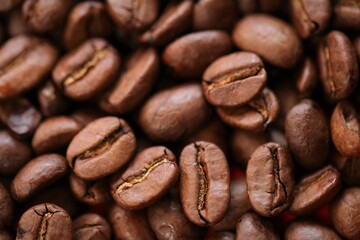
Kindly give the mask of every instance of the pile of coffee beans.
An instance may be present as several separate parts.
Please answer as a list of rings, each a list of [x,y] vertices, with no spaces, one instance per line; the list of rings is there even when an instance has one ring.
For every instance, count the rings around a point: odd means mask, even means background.
[[[155,239],[258,240],[334,240],[341,239],[360,240],[360,89],[359,84],[360,48],[360,0],[0,0],[0,240],[18,239],[55,240],[109,240],[113,239],[140,240]]]

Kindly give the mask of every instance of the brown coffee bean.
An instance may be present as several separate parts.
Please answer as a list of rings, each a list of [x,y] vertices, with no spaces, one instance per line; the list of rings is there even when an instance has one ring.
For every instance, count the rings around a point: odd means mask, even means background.
[[[182,150],[179,163],[180,167],[180,196],[183,209],[185,214],[190,221],[200,226],[211,225],[219,222],[225,215],[229,205],[230,199],[230,175],[227,160],[222,150],[212,143],[199,141],[188,145]]]
[[[145,43],[152,44],[158,46],[162,46],[167,44],[182,34],[188,29],[190,28],[191,24],[193,9],[193,1],[185,0],[178,3],[174,2],[170,2],[169,4],[157,21],[153,24],[151,28],[140,36],[140,42]]]
[[[196,3],[194,7],[193,20],[193,27],[195,31],[208,30],[230,30],[236,21],[237,15],[236,3],[232,0],[224,0],[220,1],[214,0],[201,0]]]
[[[208,101],[215,106],[228,107],[234,107],[243,105],[260,94],[265,86],[267,78],[267,74],[264,68],[262,60],[254,53],[246,52],[237,52],[222,57],[213,62],[206,70],[203,75],[203,80],[202,82],[204,94]]]
[[[150,205],[160,198],[165,195],[168,190],[176,183],[179,173],[179,171],[174,154],[168,149],[162,146],[155,146],[146,149],[137,154],[127,168],[114,177],[111,186],[111,192],[115,202],[124,208],[131,210],[135,210],[142,209]],[[156,188],[151,187],[156,185]]]
[[[53,204],[44,203],[35,206],[27,210],[21,217],[18,224],[17,231],[16,240],[35,239],[43,240],[48,239],[72,239],[72,225],[71,219],[67,212],[63,209]]]
[[[311,58],[310,57],[306,57],[302,65],[299,69],[296,76],[296,87],[298,92],[301,96],[302,97],[309,97],[312,93],[317,84],[317,73],[316,69],[315,64]]]
[[[292,200],[294,187],[294,177],[293,166],[291,156],[287,148],[287,147],[271,142],[258,147],[251,156],[247,166],[246,177],[248,191],[250,202],[254,210],[261,215],[267,217],[272,217],[278,215],[288,207]]]
[[[111,20],[106,11],[104,3],[92,1],[88,1],[79,3],[73,8],[69,14],[65,28],[63,34],[63,40],[64,44],[67,49],[72,49],[77,47],[87,40],[88,38],[99,37],[106,37],[111,34],[112,28],[112,24]]]
[[[336,151],[334,151],[334,152],[331,157],[332,157],[332,161],[337,169],[340,171],[343,182],[344,182],[349,185],[359,185],[360,187],[360,157],[347,157],[342,155]]]
[[[334,26],[346,29],[360,30],[360,5],[359,1],[355,0],[337,0],[339,1],[335,1],[334,12]]]
[[[342,193],[333,203],[330,208],[330,216],[332,224],[339,234],[348,239],[359,239],[360,237],[360,187],[355,187],[353,188],[349,188],[345,189]]]
[[[239,11],[244,15],[251,13],[258,12],[263,12],[272,13],[279,12],[284,4],[284,0],[274,0],[270,1],[266,0],[236,0],[238,7]]]
[[[359,72],[356,53],[353,44],[347,36],[341,32],[337,31],[331,31],[325,38],[319,46],[317,56],[320,75],[320,79],[327,96],[334,100],[341,100],[350,96],[357,86],[359,78]]]
[[[275,231],[273,226],[270,221],[266,220],[255,213],[246,213],[238,220],[236,228],[236,239],[239,240],[245,239],[264,240],[280,240],[280,238],[276,232]]]
[[[224,122],[233,127],[239,128],[250,131],[256,132],[260,132],[265,130],[269,124],[275,121],[279,113],[280,106],[277,98],[273,92],[269,88],[264,88],[260,95],[249,102],[246,105],[232,108],[228,108],[220,107],[216,108],[217,112],[219,116]]]
[[[8,22],[7,28],[9,36],[14,37],[18,35],[25,34],[29,34],[31,31],[29,27],[27,25],[22,15],[21,9],[17,8],[10,12]]]
[[[329,22],[331,15],[332,10],[331,7],[331,1],[329,0],[314,1],[308,0],[290,0],[290,8],[292,21],[296,31],[301,37],[306,39],[322,32],[327,26]]]
[[[102,204],[107,202],[111,199],[110,190],[108,185],[108,181],[106,179],[102,179],[94,181],[86,181],[78,177],[74,174],[70,174],[69,179],[69,184],[72,192],[75,198],[79,201],[86,204],[91,205],[97,205]]]
[[[116,172],[121,167],[127,163],[133,155],[136,145],[136,140],[131,128],[124,120],[114,117],[102,117],[90,123],[73,138],[67,150],[67,160],[76,175],[85,180],[95,180]]]
[[[160,4],[159,0],[148,0],[144,1],[140,0],[131,1],[123,0],[106,0],[107,9],[111,17],[118,26],[126,29],[130,31],[139,31],[143,30],[156,20],[156,18],[158,15]]]
[[[89,100],[101,92],[106,86],[112,82],[118,71],[120,64],[120,57],[116,50],[107,42],[102,39],[90,39],[61,58],[53,70],[52,74],[54,81],[58,88],[62,89],[65,95],[77,101]]]
[[[125,66],[125,70],[118,80],[116,85],[100,103],[101,108],[105,111],[114,114],[123,114],[131,111],[140,104],[143,99],[151,90],[158,76],[160,65],[160,61],[156,50],[152,48],[142,49],[136,51],[128,60]]]
[[[14,214],[14,211],[13,202],[10,195],[5,187],[0,183],[0,210],[1,208],[0,215],[0,230],[11,226]],[[0,234],[0,239],[3,239],[1,235]]]
[[[58,89],[57,89],[52,81],[48,81],[42,86],[41,86],[37,93],[37,98],[42,115],[47,117],[49,116],[58,115],[66,111],[69,107],[69,103]]]
[[[286,116],[285,125],[285,133],[290,149],[294,155],[297,162],[302,166],[308,169],[315,169],[321,166],[326,160],[329,150],[329,135],[328,124],[324,113],[318,104],[309,99],[304,99],[290,110]]]
[[[66,160],[63,156],[56,154],[44,154],[46,155],[41,155],[35,158],[26,164],[17,174],[14,178],[11,184],[11,193],[13,198],[17,201],[23,201],[27,199],[38,191],[55,182],[64,176],[67,172],[68,168]]]
[[[256,53],[266,61],[275,66],[283,68],[291,68],[295,66],[302,56],[302,45],[295,31],[285,22],[277,18],[264,14],[253,14],[246,17],[237,22],[232,35],[235,45],[242,50],[249,51]],[[269,36],[274,36],[270,38]]]
[[[0,133],[0,175],[6,176],[15,174],[31,159],[32,155],[32,151],[30,145],[25,142],[17,139],[7,130],[1,130]]]
[[[360,157],[360,123],[355,109],[350,102],[344,101],[338,103],[335,108],[332,114],[330,124],[331,130],[331,134],[333,142],[338,151],[345,156],[352,157]]]
[[[22,138],[30,136],[35,130],[39,124],[41,120],[41,115],[38,111],[27,99],[23,98],[18,98],[10,100],[0,103],[0,120],[14,133],[19,137]]]
[[[146,216],[146,212],[142,211],[132,211],[124,209],[114,203],[109,209],[109,216],[108,218],[111,225],[116,239],[125,239],[134,240],[138,239],[147,240],[154,240],[155,238],[154,234],[150,226]]]
[[[332,200],[335,195],[339,192],[341,187],[340,174],[334,167],[329,165],[307,176],[302,178],[296,187],[293,201],[290,210],[291,213],[298,216],[304,216],[310,214]]]
[[[44,40],[30,35],[21,35],[10,39],[4,43],[0,49],[0,100],[8,99],[19,95],[29,90],[41,82],[44,78],[51,70],[54,65],[58,55],[57,50],[51,45]]]
[[[22,14],[28,26],[34,31],[42,33],[47,32],[54,30],[62,25],[65,20],[67,13],[70,8],[72,4],[72,0],[25,0],[22,6]]]
[[[293,222],[287,227],[284,235],[284,239],[287,240],[307,240],[322,239],[337,240],[341,240],[341,239],[336,232],[329,228],[312,221],[306,220],[308,221],[297,221]]]
[[[172,69],[178,77],[197,77],[201,76],[205,69],[217,58],[230,52],[232,45],[230,37],[226,32],[213,30],[211,31],[204,31],[192,33],[183,36],[168,45],[165,49],[162,56],[164,63]]]
[[[104,218],[97,214],[93,213],[88,213],[80,216],[75,219],[72,224],[73,234],[73,239],[76,240],[110,240],[111,238],[111,230],[110,226],[106,220]]]
[[[150,139],[161,142],[168,141],[174,142],[185,138],[189,136],[193,133],[210,118],[210,109],[207,104],[203,95],[200,84],[188,83],[164,90],[161,91],[153,95],[143,106],[140,112],[139,122],[142,129]]]
[[[225,232],[225,231],[223,232],[216,232],[212,233],[209,237],[206,238],[206,240],[235,240],[236,236],[234,233],[230,232]]]
[[[231,196],[229,206],[225,215],[223,219],[218,223],[212,226],[211,228],[217,231],[231,230],[235,230],[237,222],[243,214],[251,210],[251,207],[247,191],[246,182],[246,178],[242,177],[231,181],[230,185],[231,191]]]
[[[74,118],[66,116],[59,116],[53,117],[47,119],[40,124],[36,130],[33,137],[32,142],[32,146],[36,153],[39,154],[60,150],[68,145],[74,136],[81,130],[83,126],[74,119]]]

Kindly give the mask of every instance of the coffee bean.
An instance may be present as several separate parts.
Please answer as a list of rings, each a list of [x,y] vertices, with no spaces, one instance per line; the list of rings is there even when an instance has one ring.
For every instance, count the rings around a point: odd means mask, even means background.
[[[203,72],[210,64],[212,62],[221,56],[230,52],[232,44],[229,35],[223,31],[211,30],[213,31],[204,31],[192,33],[183,36],[168,45],[165,49],[162,56],[163,62],[173,70],[177,76],[186,78],[193,77],[197,77],[201,76]]]
[[[300,216],[308,215],[312,213],[316,210],[320,208],[327,203],[331,201],[334,196],[339,192],[341,187],[340,174],[333,166],[327,166],[301,179],[295,189],[294,199],[290,208],[290,212],[295,215]]]
[[[180,167],[180,197],[184,212],[189,220],[199,226],[211,225],[217,223],[225,216],[230,200],[230,175],[227,160],[222,151],[215,144],[200,141],[188,145],[182,150],[179,163]]]
[[[179,171],[174,154],[168,149],[162,146],[155,146],[146,149],[137,154],[127,168],[114,177],[111,186],[111,192],[115,202],[124,208],[131,210],[135,210],[142,209],[150,205],[160,198],[165,195],[168,190],[176,183],[179,173]],[[155,188],[151,186],[157,186]]]
[[[69,107],[69,103],[58,89],[57,89],[52,81],[48,81],[42,86],[41,86],[37,93],[37,97],[42,115],[47,117],[49,116],[58,115],[64,113]]]
[[[332,159],[331,159],[337,169],[340,171],[343,182],[344,182],[349,185],[360,185],[360,157],[347,157],[342,155],[336,151],[333,151],[335,152],[331,155]]]
[[[338,151],[345,156],[352,157],[360,157],[360,125],[359,121],[357,117],[357,113],[355,109],[350,102],[344,101],[338,103],[335,108],[332,114],[330,124],[331,130],[331,134],[333,142]]]
[[[29,90],[41,82],[44,78],[51,70],[58,56],[57,50],[50,44],[44,40],[30,35],[21,35],[10,39],[1,46],[0,51],[0,100],[3,100],[15,97]]]
[[[260,94],[266,84],[267,74],[264,68],[262,60],[254,53],[246,52],[237,52],[219,58],[208,67],[204,73],[202,83],[205,96],[210,103],[216,106],[229,107],[234,107],[243,105]]]
[[[72,49],[77,47],[87,40],[88,38],[99,37],[106,37],[111,34],[112,28],[112,23],[103,3],[99,2],[91,1],[79,3],[73,8],[69,14],[65,28],[63,34],[63,42],[67,49]]]
[[[287,114],[285,122],[285,133],[290,149],[294,155],[297,162],[302,166],[308,169],[315,169],[322,165],[326,160],[329,150],[329,136],[328,123],[322,110],[318,104],[309,99],[305,99],[293,107]]]
[[[22,15],[21,9],[17,8],[10,12],[8,21],[7,28],[9,36],[14,37],[23,34],[27,34],[31,33],[31,30],[26,23],[25,20]]]
[[[237,107],[231,108],[218,107],[216,110],[219,116],[224,122],[233,127],[239,128],[250,131],[256,132],[260,132],[265,130],[269,124],[275,121],[279,113],[280,108],[278,99],[273,92],[269,88],[265,88],[260,95],[249,102],[245,105]]]
[[[214,233],[210,235],[210,236],[205,239],[207,240],[235,240],[236,235],[234,233],[230,232],[214,232]]]
[[[38,191],[51,184],[57,181],[67,173],[68,167],[66,163],[66,159],[62,156],[57,154],[44,154],[46,155],[41,155],[30,161],[20,170],[14,178],[11,184],[11,193],[13,198],[17,201],[23,201],[27,199]]]
[[[170,2],[169,4],[157,21],[153,24],[151,28],[140,36],[140,42],[145,43],[152,44],[158,46],[162,46],[167,44],[182,34],[188,29],[190,28],[191,24],[193,9],[193,1],[185,0],[178,3],[176,2]]]
[[[73,234],[73,239],[76,240],[110,240],[111,238],[111,229],[109,225],[105,219],[99,215],[94,213],[87,213],[89,214],[84,214],[78,217],[74,220],[72,224]]]
[[[331,1],[329,0],[314,1],[302,0],[290,0],[290,8],[292,21],[295,29],[302,38],[308,38],[318,34],[324,30],[327,26],[329,22],[331,15]]]
[[[356,0],[339,0],[335,2],[334,11],[334,23],[335,27],[339,27],[345,29],[347,29],[360,30],[360,5],[358,1]]]
[[[60,150],[68,145],[74,136],[82,129],[82,125],[72,118],[67,116],[58,116],[49,118],[48,118],[39,125],[33,137],[32,142],[32,146],[36,153],[39,154]]]
[[[287,148],[279,144],[270,142],[260,146],[256,149],[249,160],[246,172],[246,178],[249,197],[251,205],[256,212],[262,216],[271,217],[278,215],[286,209],[291,203],[293,195],[294,185],[294,177],[293,166],[291,156]]]
[[[146,49],[141,49],[133,53],[126,63],[125,70],[119,79],[116,85],[101,102],[100,105],[104,111],[114,114],[123,114],[131,111],[141,103],[144,98],[150,91],[154,84],[159,72],[160,63],[158,55],[155,49],[151,48]]]
[[[139,31],[143,30],[156,20],[159,10],[160,4],[159,0],[153,0],[141,1],[137,0],[133,1],[121,0],[106,0],[107,10],[111,17],[118,26],[126,29],[130,31]]]
[[[334,100],[341,100],[350,96],[357,86],[359,78],[359,72],[356,53],[353,45],[349,38],[344,33],[337,31],[331,31],[325,38],[319,46],[317,59],[320,75],[320,79],[327,96]]]
[[[41,240],[50,239],[72,239],[72,225],[71,219],[67,212],[63,209],[53,204],[48,204],[44,203],[35,206],[27,210],[21,217],[18,224],[16,238],[17,240],[28,239],[37,239]]]
[[[309,97],[312,93],[317,83],[317,73],[314,61],[309,57],[306,57],[302,65],[299,69],[296,76],[296,86],[297,90],[301,96],[302,97]]]
[[[109,209],[109,215],[108,219],[113,229],[114,235],[116,239],[136,239],[151,240],[155,239],[154,234],[150,226],[146,216],[146,212],[142,211],[133,211],[127,210],[122,208],[116,204],[113,204]]]
[[[348,188],[344,190],[341,194],[333,203],[330,208],[330,216],[332,224],[339,234],[348,239],[359,239],[360,237],[360,187],[355,187],[353,188]]]
[[[270,221],[264,219],[255,213],[246,213],[238,220],[236,228],[236,239],[239,240],[245,239],[268,240],[280,240],[280,237],[276,234],[273,226]]]
[[[239,21],[237,23],[233,31],[233,41],[237,47],[245,51],[250,51],[256,53],[266,61],[275,66],[283,68],[291,68],[295,66],[302,56],[302,45],[294,30],[285,22],[277,18],[264,14],[254,14],[245,17]],[[275,36],[270,38],[269,36]]]
[[[120,57],[116,50],[107,42],[102,39],[90,39],[61,58],[53,70],[52,74],[54,81],[58,88],[62,89],[65,95],[75,100],[79,101],[88,100],[100,93],[114,78],[116,75],[120,65]]]
[[[15,174],[31,159],[32,155],[32,151],[30,145],[23,141],[17,139],[7,130],[1,130],[0,133],[0,175],[11,175]]]
[[[341,239],[336,232],[329,228],[320,224],[308,220],[306,221],[296,221],[291,223],[287,228],[284,235],[284,239],[287,240],[303,240],[324,239],[339,240]]]
[[[1,208],[0,215],[0,230],[5,228],[11,226],[13,219],[14,213],[14,209],[13,202],[10,195],[5,187],[0,183],[0,210]],[[0,234],[0,239],[4,239],[1,236]]]
[[[189,136],[193,133],[203,124],[207,121],[210,116],[210,110],[204,98],[200,84],[188,83],[164,90],[161,91],[153,95],[143,106],[140,112],[139,122],[142,129],[149,138],[157,142],[171,141],[171,142],[183,139]]]
[[[90,123],[73,138],[67,150],[67,160],[70,166],[76,175],[85,180],[95,180],[113,173],[128,162],[133,155],[136,145],[136,140],[134,134],[129,126],[124,120],[114,117],[103,117],[105,118],[100,118]]]

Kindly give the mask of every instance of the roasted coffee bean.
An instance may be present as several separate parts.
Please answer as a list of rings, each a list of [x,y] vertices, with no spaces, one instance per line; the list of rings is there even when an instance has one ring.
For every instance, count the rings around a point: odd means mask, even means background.
[[[211,228],[217,231],[231,230],[235,230],[237,222],[243,214],[251,210],[251,207],[248,195],[247,193],[246,180],[243,176],[241,178],[231,181],[230,186],[231,192],[231,196],[229,206],[224,218],[218,223],[212,226]]]
[[[21,36],[14,37],[5,42],[0,49],[0,100],[3,100],[15,97],[29,90],[41,82],[45,76],[49,73],[54,65],[58,55],[57,50],[50,44],[44,40],[30,35],[19,35]]]
[[[360,30],[360,4],[358,0],[337,0],[336,2],[335,0],[334,13],[334,26],[346,29]]]
[[[116,75],[120,65],[120,57],[116,50],[107,42],[102,39],[90,39],[61,58],[53,70],[52,74],[54,81],[58,88],[62,89],[65,95],[75,100],[81,101],[90,99],[98,94],[110,83],[111,83]]]
[[[264,131],[268,125],[275,121],[278,116],[280,107],[279,102],[277,98],[273,92],[269,89],[265,88],[260,95],[249,102],[245,105],[237,107],[229,108],[219,107],[216,109],[219,116],[224,122],[233,127],[239,128],[250,131],[257,132]]]
[[[131,111],[141,103],[144,98],[150,91],[155,82],[159,72],[160,63],[158,55],[155,49],[150,48],[148,49],[141,49],[133,53],[125,65],[125,70],[119,79],[116,85],[101,102],[100,105],[104,111],[114,114],[123,114]]]
[[[266,0],[236,0],[240,13],[245,14],[247,14],[257,12],[263,12],[272,13],[279,12],[279,9],[280,11],[283,4],[284,6],[284,0],[274,0],[270,1]]]
[[[246,52],[237,52],[219,58],[210,65],[203,74],[203,79],[202,83],[204,94],[207,99],[212,105],[224,107],[234,107],[243,105],[253,99],[261,93],[266,83],[267,78],[267,74],[264,68],[262,60],[254,53]]]
[[[356,110],[355,109],[350,102],[344,101],[338,103],[335,108],[332,114],[330,124],[331,130],[331,134],[333,142],[338,151],[345,156],[352,157],[360,157],[360,125]]]
[[[47,119],[40,124],[36,130],[33,137],[32,142],[32,146],[36,153],[39,154],[60,150],[68,145],[74,136],[81,130],[83,126],[74,119],[74,118],[66,116],[59,116],[53,117]]]
[[[32,151],[30,145],[25,142],[17,139],[7,130],[1,130],[0,133],[0,175],[12,175],[17,173],[21,168],[23,166],[31,159],[32,155]]]
[[[334,100],[341,100],[350,96],[357,86],[359,78],[359,71],[356,53],[353,44],[347,36],[341,32],[337,31],[333,31],[328,34],[319,46],[317,56],[318,66],[323,87],[327,96]]]
[[[204,31],[187,34],[177,39],[166,47],[162,56],[163,62],[173,70],[177,76],[184,77],[197,77],[201,76],[204,70],[217,58],[230,52],[232,45],[229,35],[223,31],[210,30],[208,31]]]
[[[1,3],[0,8],[0,12],[7,11],[11,10],[13,8],[21,2],[21,0],[3,0]]]
[[[72,0],[25,0],[22,6],[22,14],[28,26],[33,30],[41,33],[48,32],[54,30],[62,25],[65,20],[67,13],[70,8],[72,4]]]
[[[307,240],[322,239],[337,240],[341,240],[341,239],[336,232],[329,228],[325,226],[319,224],[312,221],[299,221],[293,222],[287,227],[284,235],[284,239],[287,240]]]
[[[88,1],[79,3],[73,8],[69,14],[65,28],[63,34],[63,42],[67,49],[72,49],[77,47],[87,40],[88,38],[99,37],[107,37],[111,33],[112,29],[112,24],[111,20],[106,11],[104,3],[93,1]]]
[[[234,233],[230,232],[215,232],[210,235],[210,236],[205,239],[208,240],[235,240],[236,236]]]
[[[360,187],[355,187],[353,188],[349,188],[345,189],[342,193],[333,203],[330,208],[330,216],[332,224],[339,234],[348,239],[359,239],[360,237]]]
[[[285,133],[290,149],[294,155],[297,162],[302,166],[308,169],[315,169],[321,166],[326,160],[329,150],[329,135],[328,124],[325,115],[319,105],[310,99],[304,99],[290,110],[286,116],[285,125]]]
[[[161,91],[153,95],[143,106],[140,112],[139,122],[142,129],[150,139],[160,142],[171,141],[171,142],[183,139],[189,136],[193,133],[210,118],[210,109],[208,106],[202,93],[200,84],[188,83],[164,90]]]
[[[302,65],[299,69],[296,76],[296,86],[297,90],[301,96],[302,97],[309,97],[312,93],[317,83],[317,74],[315,64],[313,60],[309,57],[306,57]]]
[[[9,36],[14,37],[18,35],[25,34],[29,34],[31,31],[29,27],[27,25],[24,18],[23,17],[21,11],[22,10],[17,8],[10,12],[8,22],[7,28]]]
[[[180,196],[183,209],[185,214],[190,221],[200,226],[211,225],[217,223],[225,216],[230,200],[230,175],[227,160],[223,152],[215,144],[200,141],[188,145],[182,150],[179,163],[180,167]]]
[[[0,120],[14,133],[21,138],[27,137],[33,133],[39,124],[41,120],[41,115],[38,111],[27,99],[23,98],[18,98],[10,100],[0,103]]]
[[[294,199],[290,208],[290,212],[295,215],[300,216],[308,215],[312,213],[321,207],[325,204],[331,201],[334,196],[339,192],[341,187],[340,174],[333,166],[327,166],[301,179],[295,189]]]
[[[13,198],[17,201],[23,201],[27,199],[38,191],[51,184],[55,182],[66,174],[68,169],[67,165],[66,160],[63,156],[56,154],[44,154],[46,155],[41,155],[30,161],[20,170],[14,178],[11,184],[11,193]]]
[[[57,89],[52,81],[48,81],[42,86],[41,86],[37,93],[37,98],[42,115],[47,117],[60,114],[66,111],[69,107],[69,103],[58,89]]]
[[[278,215],[290,205],[293,197],[294,185],[294,174],[291,156],[287,148],[279,144],[270,142],[260,146],[253,153],[248,163],[246,173],[247,189],[249,196],[250,202],[254,210],[261,215],[267,217],[272,217]]]
[[[136,146],[136,140],[134,134],[129,126],[124,120],[114,117],[103,117],[91,122],[74,137],[68,147],[66,156],[69,164],[76,175],[85,180],[95,180],[111,174],[115,172],[129,161],[133,154]]]
[[[272,16],[263,14],[254,14],[245,17],[239,21],[237,23],[233,31],[233,41],[237,47],[245,51],[250,51],[256,53],[266,61],[275,66],[283,68],[291,68],[295,66],[302,56],[302,45],[296,33],[288,24],[281,20]],[[270,38],[269,36],[274,36]]]
[[[72,239],[72,224],[71,219],[67,212],[63,209],[53,204],[48,204],[44,203],[35,206],[27,210],[21,217],[18,224],[16,238],[17,240],[28,239],[37,239],[41,240],[50,239]]]
[[[146,212],[142,211],[132,211],[124,209],[114,203],[109,209],[109,215],[108,219],[113,229],[114,235],[116,239],[125,239],[134,240],[138,239],[147,240],[151,240],[155,239],[154,234],[150,226],[146,216]]]
[[[86,181],[78,177],[74,174],[69,175],[69,184],[72,192],[75,198],[79,201],[86,204],[91,205],[97,205],[102,204],[110,200],[111,199],[110,190],[109,185],[108,187],[108,182],[106,179],[102,179],[94,181]]]
[[[332,11],[331,6],[331,0],[310,1],[312,0],[290,0],[290,8],[292,21],[296,31],[303,38],[308,38],[320,33],[326,28],[329,22],[331,15]]]
[[[334,151],[334,153],[330,156],[332,157],[332,161],[337,169],[340,171],[343,182],[344,182],[349,185],[356,185],[360,186],[360,157],[347,157],[342,155],[336,151]]]
[[[126,29],[130,31],[139,31],[143,30],[147,27],[152,23],[153,23],[158,15],[160,2],[157,0],[148,0],[144,1],[140,0],[131,1],[123,0],[106,0],[107,8],[108,12],[113,20],[118,26]]]
[[[178,198],[170,197],[166,197],[149,207],[147,213],[149,222],[158,240],[164,240],[187,239],[192,240],[200,239],[203,231],[197,226],[190,222],[186,217],[181,206],[181,204]]]
[[[10,195],[5,187],[0,183],[0,230],[5,229],[3,228],[9,227],[12,223],[14,212],[13,202]],[[1,236],[0,234],[0,239],[4,239]]]
[[[247,239],[264,240],[280,240],[280,238],[273,228],[273,226],[270,221],[264,219],[255,213],[245,213],[238,221],[236,227],[236,239],[239,240]]]
[[[190,28],[191,24],[193,9],[193,1],[185,0],[178,3],[175,2],[171,2],[157,21],[153,24],[151,28],[140,36],[140,42],[145,43],[161,46],[166,45],[177,37],[184,33],[186,30]]]
[[[111,230],[110,226],[106,220],[104,218],[97,214],[93,213],[87,213],[89,214],[84,214],[78,217],[74,220],[72,224],[73,234],[73,239],[76,240],[110,240],[111,238]]]
[[[146,149],[137,154],[127,168],[116,176],[114,178],[111,184],[111,192],[115,202],[124,208],[131,210],[135,210],[142,209],[150,205],[160,198],[165,195],[168,190],[177,182],[179,171],[174,154],[168,149],[162,146],[155,146]],[[157,186],[155,188],[151,186]]]
[[[193,20],[193,27],[195,31],[208,30],[212,30],[216,29],[221,30],[230,30],[236,21],[237,15],[236,3],[232,0],[224,0],[220,1],[214,0],[201,0],[196,3],[194,7]],[[226,12],[226,14],[223,13]]]

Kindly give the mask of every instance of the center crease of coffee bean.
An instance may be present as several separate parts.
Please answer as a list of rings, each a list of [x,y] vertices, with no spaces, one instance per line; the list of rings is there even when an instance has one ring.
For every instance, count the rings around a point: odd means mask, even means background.
[[[265,123],[268,119],[269,115],[268,111],[266,107],[266,101],[264,97],[260,97],[262,98],[252,101],[248,104],[249,106],[250,107],[254,109],[259,113],[261,114]]]
[[[298,1],[294,1],[295,7],[295,8],[300,14],[302,19],[306,22],[310,23],[312,26],[312,28],[310,30],[311,33],[316,32],[316,31],[319,27],[319,24],[311,19],[308,14],[306,10],[302,1],[303,0],[296,0]]]
[[[331,95],[333,96],[335,95],[337,90],[335,85],[335,81],[334,83],[333,79],[331,66],[330,59],[330,52],[328,47],[326,45],[324,48],[325,60],[326,64],[325,62],[327,77],[328,81],[327,81],[330,87]]]

